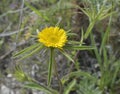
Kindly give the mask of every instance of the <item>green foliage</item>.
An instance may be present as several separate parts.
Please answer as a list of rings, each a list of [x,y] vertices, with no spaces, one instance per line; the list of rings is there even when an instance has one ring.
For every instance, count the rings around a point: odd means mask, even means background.
[[[39,90],[44,92],[47,94],[68,94],[72,91],[76,92],[78,94],[101,94],[105,93],[105,89],[107,88],[108,90],[114,94],[115,94],[113,90],[116,82],[119,84],[120,80],[117,79],[118,75],[120,72],[120,61],[119,59],[114,56],[116,55],[110,54],[108,55],[109,50],[106,46],[108,43],[109,36],[111,28],[112,19],[112,15],[115,13],[114,8],[115,7],[112,1],[106,0],[86,0],[85,3],[86,3],[84,8],[79,7],[79,9],[83,11],[85,15],[87,15],[89,19],[89,25],[85,32],[81,28],[82,33],[81,34],[81,40],[78,41],[74,40],[69,40],[69,37],[77,36],[78,35],[69,31],[67,32],[68,40],[67,44],[61,49],[58,49],[46,47],[43,44],[39,43],[35,43],[28,47],[18,52],[13,55],[14,58],[18,58],[20,60],[27,58],[30,56],[39,52],[43,49],[49,49],[50,51],[49,56],[48,73],[47,78],[48,76],[47,82],[47,86],[41,85],[41,84],[25,74],[20,67],[16,67],[14,76],[20,81],[25,82],[24,87],[27,88]],[[73,4],[67,0],[66,1],[62,0],[56,1],[58,0],[48,0],[48,5],[45,6],[47,7],[41,7],[44,9],[39,9],[41,6],[38,9],[31,4],[25,1],[25,5],[33,11],[40,19],[35,23],[34,28],[31,28],[31,30],[35,29],[39,29],[36,25],[43,27],[45,25],[50,26],[48,25],[59,26],[67,29],[71,29],[71,23],[69,20],[71,17],[72,13],[67,13],[73,8],[78,8],[78,6]],[[81,70],[79,64],[78,60],[74,60],[74,56],[75,56],[77,51],[81,51],[79,50],[87,50],[87,51],[91,50],[95,56],[95,58],[100,68],[101,77],[99,79],[96,74]],[[77,71],[72,71],[64,76],[60,78],[57,71],[57,67],[55,65],[55,56],[56,50],[61,52],[67,59],[69,61],[73,62],[73,64],[76,67]],[[105,31],[106,32],[98,32],[102,35],[101,40],[100,48],[96,45],[96,41],[94,37],[94,33],[92,31],[94,27],[97,23],[101,21],[106,18],[110,21],[109,22],[108,25]],[[58,88],[59,90],[52,88],[52,79],[54,79],[53,70],[57,76],[58,77],[56,77],[60,84]],[[87,39],[90,34],[91,45],[89,46],[84,43],[84,39]],[[24,26],[26,22],[22,25]],[[1,42],[0,46],[1,44],[2,46],[2,40]],[[46,4],[47,0],[45,0]],[[45,1],[41,1],[39,2],[43,2]],[[62,18],[62,20],[60,19],[58,18]],[[56,67],[56,69],[53,68]],[[83,33],[86,32],[85,34]],[[69,53],[66,52],[68,51]]]
[[[43,48],[43,45],[40,45],[40,43],[36,43],[36,44],[30,46],[24,49],[17,53],[13,55],[13,58],[18,58],[19,56],[20,60],[27,58],[32,55],[39,51]]]
[[[64,93],[62,94],[69,94],[70,92],[76,84],[77,82],[78,81],[75,80],[71,81],[65,89]]]
[[[108,26],[105,32],[101,32],[102,34],[101,33],[102,37],[102,41],[100,47],[100,49],[98,49],[98,47],[96,45],[95,38],[94,40],[93,33],[91,33],[90,38],[91,36],[92,45],[94,45],[94,49],[95,47],[94,51],[97,59],[100,66],[101,77],[99,81],[98,82],[99,88],[103,91],[104,91],[106,87],[110,89],[115,88],[113,87],[115,83],[115,82],[117,79],[117,73],[118,73],[120,72],[119,69],[120,67],[119,66],[115,66],[119,64],[119,59],[115,58],[116,57],[112,54],[108,55],[109,50],[108,50],[106,46],[108,43],[108,42],[110,31],[112,21],[112,17],[111,15],[109,21]]]
[[[64,78],[63,76],[61,80],[64,85],[66,81],[67,82],[70,78],[74,77],[78,78],[81,77],[85,77],[91,80],[94,80],[96,83],[97,78],[92,76],[91,74],[90,76],[90,73],[79,70],[80,71],[71,72],[71,73],[64,76]]]
[[[23,82],[32,80],[29,78],[30,77],[26,75],[22,69],[21,66],[15,66],[15,68],[14,73],[15,71],[14,75],[18,81]]]
[[[30,5],[30,4],[26,2],[25,4],[33,11],[39,16],[47,21],[49,21],[49,18],[42,13],[38,10]]]
[[[102,90],[101,92],[97,86],[96,88],[96,84],[93,80],[89,80],[89,79],[84,77],[80,82],[77,87],[78,89],[77,90],[77,94],[102,94]]]
[[[23,87],[28,88],[39,90],[45,92],[47,94],[58,94],[58,92],[50,88],[43,86],[39,84],[33,83],[34,82],[26,84],[25,85],[25,86]]]
[[[75,63],[75,62],[70,55],[63,50],[60,50],[60,51],[66,58],[74,63]]]
[[[21,82],[28,82],[24,84],[24,88],[29,88],[39,90],[47,93],[48,94],[54,94],[52,93],[57,94],[58,94],[57,91],[56,91],[52,89],[47,87],[40,84],[38,84],[40,83],[36,81],[27,75],[25,73],[22,69],[20,65],[19,65],[15,67],[14,71],[15,73],[14,74],[14,78],[15,76],[17,80]]]
[[[100,3],[96,4],[98,3],[95,4],[95,2],[88,0],[90,1],[86,1],[90,3],[90,6],[86,7],[85,9],[81,8],[80,9],[88,16],[90,23],[85,34],[84,38],[87,39],[95,24],[95,23],[104,19],[107,17],[108,17],[114,13],[116,12],[114,10],[113,12],[113,7],[115,7],[111,4],[113,3],[111,3],[107,5],[105,4],[107,4],[107,0],[105,1],[103,0],[102,2],[104,3]]]

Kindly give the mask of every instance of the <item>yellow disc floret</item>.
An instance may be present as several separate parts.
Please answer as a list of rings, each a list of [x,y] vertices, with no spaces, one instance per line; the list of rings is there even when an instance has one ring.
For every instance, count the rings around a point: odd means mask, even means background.
[[[38,39],[39,37],[38,41],[42,43],[46,46],[49,47],[62,48],[65,44],[67,41],[67,36],[65,30],[61,29],[58,27],[48,27],[42,30],[42,31],[38,33]]]

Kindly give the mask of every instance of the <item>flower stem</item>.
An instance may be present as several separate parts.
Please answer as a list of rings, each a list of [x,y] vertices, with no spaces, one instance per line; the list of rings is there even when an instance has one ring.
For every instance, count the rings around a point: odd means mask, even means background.
[[[52,48],[50,48],[50,58],[49,62],[48,75],[48,86],[52,85],[51,84],[52,72],[53,63],[54,57],[54,49]]]

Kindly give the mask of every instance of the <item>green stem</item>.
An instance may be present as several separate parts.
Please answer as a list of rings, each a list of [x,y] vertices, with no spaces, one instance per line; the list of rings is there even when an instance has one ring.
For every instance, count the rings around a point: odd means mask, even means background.
[[[53,63],[54,57],[54,49],[52,48],[50,48],[50,58],[49,62],[48,75],[48,86],[52,85],[51,84],[52,72]]]
[[[90,21],[90,23],[84,36],[84,39],[87,39],[94,26],[95,25],[95,21]]]

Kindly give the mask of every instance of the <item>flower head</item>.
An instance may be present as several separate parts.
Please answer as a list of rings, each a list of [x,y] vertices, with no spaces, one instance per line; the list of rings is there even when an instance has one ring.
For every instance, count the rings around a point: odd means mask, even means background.
[[[38,41],[42,43],[46,46],[49,47],[62,48],[65,44],[67,40],[67,36],[65,31],[64,30],[59,28],[60,27],[48,27],[42,30],[42,31],[38,33],[38,39],[39,37]]]

